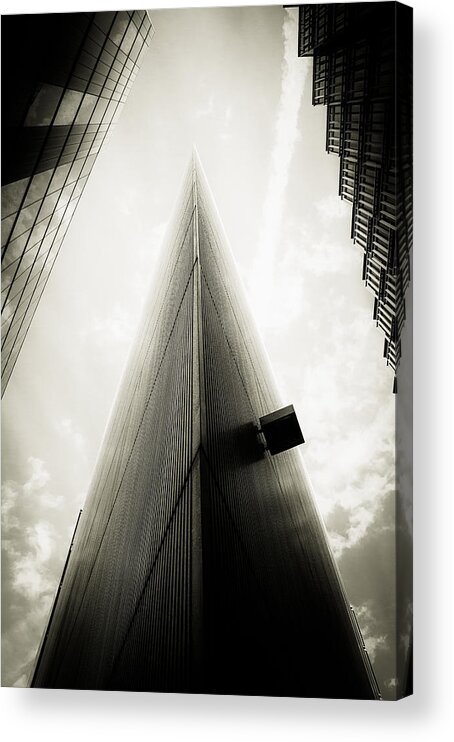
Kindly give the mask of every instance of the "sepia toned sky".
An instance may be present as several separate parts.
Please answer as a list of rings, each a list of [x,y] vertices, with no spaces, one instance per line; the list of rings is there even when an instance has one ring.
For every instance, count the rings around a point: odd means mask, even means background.
[[[392,697],[395,688],[394,649],[394,397],[391,392],[393,375],[382,358],[383,336],[372,320],[373,298],[361,281],[362,251],[350,241],[351,208],[338,198],[339,160],[325,153],[325,109],[311,106],[311,60],[297,58],[297,10],[268,7],[149,11],[156,31],[117,127],[99,155],[3,400],[2,504],[3,520],[3,685],[26,685],[60,575],[77,515],[85,497],[111,407],[160,254],[161,245],[195,143],[238,266],[239,272],[285,404],[294,403],[306,441],[301,450],[351,602],[355,607],[384,697]]]

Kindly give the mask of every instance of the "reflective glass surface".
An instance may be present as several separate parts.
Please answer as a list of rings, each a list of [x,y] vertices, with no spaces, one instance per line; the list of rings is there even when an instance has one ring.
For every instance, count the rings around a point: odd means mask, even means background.
[[[59,14],[36,17],[48,36],[49,58],[37,75],[41,81],[28,100],[21,101],[20,83],[13,94],[26,109],[22,120],[14,120],[7,133],[7,162],[2,173],[2,284],[5,290],[2,296],[2,311],[8,311],[2,332],[2,393],[5,389],[45,283],[44,276],[48,274],[58,252],[53,250],[45,261],[40,258],[41,252],[48,254],[48,248],[41,243],[50,236],[53,241],[58,230],[59,239],[63,236],[106,135],[119,116],[131,83],[138,68],[137,63],[149,44],[151,26],[144,11],[126,11],[117,13]],[[24,82],[28,82],[35,60],[31,56],[28,69],[24,66]],[[4,40],[9,31],[7,16],[3,24]],[[23,24],[29,23],[34,17],[23,16]],[[32,259],[36,261],[34,270],[27,270]],[[19,21],[14,16],[12,30]],[[9,109],[13,111],[15,102],[11,101]]]

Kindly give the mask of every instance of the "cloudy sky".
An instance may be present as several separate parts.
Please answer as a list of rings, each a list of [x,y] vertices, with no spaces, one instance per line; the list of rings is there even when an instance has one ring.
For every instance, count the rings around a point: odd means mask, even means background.
[[[160,254],[161,246],[193,148],[196,144],[285,404],[294,403],[306,441],[302,452],[351,602],[355,607],[384,697],[392,697],[395,685],[394,652],[394,402],[391,373],[382,357],[383,337],[372,321],[373,298],[361,281],[362,253],[350,240],[350,208],[337,197],[339,160],[325,153],[325,110],[311,105],[311,60],[297,58],[296,11],[277,7],[149,11],[156,32],[117,127],[99,155],[3,400],[3,685],[25,685],[46,622],[76,519],[85,497],[106,423]]]

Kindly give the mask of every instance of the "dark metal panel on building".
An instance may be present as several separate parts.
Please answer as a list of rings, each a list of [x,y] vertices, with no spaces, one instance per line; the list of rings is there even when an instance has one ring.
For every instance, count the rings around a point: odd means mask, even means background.
[[[33,686],[187,692],[371,698],[379,696],[373,673],[348,603],[297,450],[291,449],[274,458],[257,444],[258,419],[281,406],[243,298],[237,287],[235,269],[201,168],[195,156],[184,187],[181,205],[168,240],[169,265],[161,272],[153,307],[147,309],[112,415],[59,596],[32,682]]]

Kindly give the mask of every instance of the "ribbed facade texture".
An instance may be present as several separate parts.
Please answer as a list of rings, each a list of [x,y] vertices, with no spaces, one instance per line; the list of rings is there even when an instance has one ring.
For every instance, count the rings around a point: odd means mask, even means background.
[[[2,391],[6,387],[65,235],[101,146],[120,113],[151,37],[151,25],[146,11],[6,16],[2,17],[2,61],[5,72],[3,88],[2,227]]]
[[[238,276],[198,160],[194,155],[167,245],[166,264],[145,314],[112,414],[90,490],[38,658],[32,685],[38,687],[366,698],[379,698],[375,678],[352,610],[346,598],[297,449],[291,449],[272,457],[260,444],[259,418],[282,406],[238,285]]]
[[[401,357],[401,333],[405,318],[405,292],[410,280],[410,251],[412,244],[412,8],[393,2],[301,5],[299,12],[299,56],[313,56],[313,104],[327,106],[326,150],[340,157],[339,195],[352,204],[352,238],[364,251],[362,280],[372,289],[374,296],[373,318],[385,334],[384,355],[387,363],[396,371]]]

